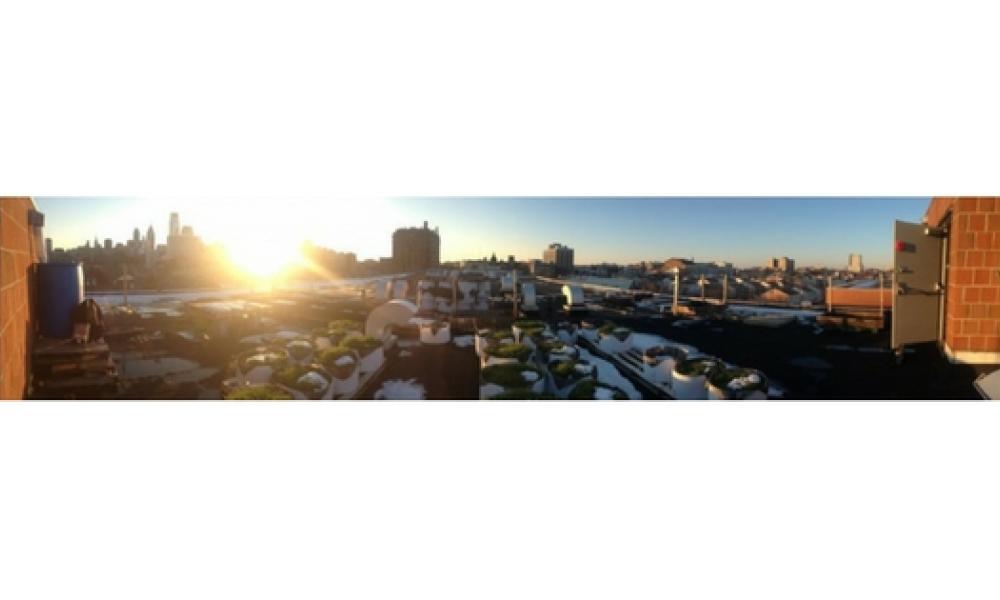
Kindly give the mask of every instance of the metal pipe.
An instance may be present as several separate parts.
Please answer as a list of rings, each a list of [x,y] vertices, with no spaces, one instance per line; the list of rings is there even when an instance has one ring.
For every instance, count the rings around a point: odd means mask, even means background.
[[[880,329],[884,327],[884,276],[882,271],[880,269],[879,274],[879,301]]]
[[[827,290],[827,312],[832,314],[833,310],[833,292],[832,275],[828,275]]]
[[[672,306],[672,312],[675,317],[679,314],[680,279],[680,268],[675,267],[674,271],[675,277],[674,286],[674,290]]]

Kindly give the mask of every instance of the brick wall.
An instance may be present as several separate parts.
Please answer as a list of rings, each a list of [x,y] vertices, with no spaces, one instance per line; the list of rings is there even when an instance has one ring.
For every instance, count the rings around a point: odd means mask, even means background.
[[[1000,198],[988,197],[971,197],[949,198],[933,198],[924,219],[930,225],[939,226],[950,211],[951,217],[948,253],[946,260],[948,275],[946,299],[945,345],[952,356],[970,362],[1000,362]]]
[[[28,213],[35,208],[31,198],[14,198],[0,197],[0,399],[22,399],[26,392],[30,363],[31,340],[33,335],[32,318],[33,281],[31,266],[38,261],[33,230],[28,223]]]
[[[862,307],[878,309],[880,305],[879,300],[880,289],[876,288],[865,288],[833,287],[826,290],[826,300],[828,304],[832,300],[834,310],[838,307]],[[888,277],[886,277],[886,287],[881,290],[883,309],[891,311],[893,299],[892,295],[893,291],[889,286]]]

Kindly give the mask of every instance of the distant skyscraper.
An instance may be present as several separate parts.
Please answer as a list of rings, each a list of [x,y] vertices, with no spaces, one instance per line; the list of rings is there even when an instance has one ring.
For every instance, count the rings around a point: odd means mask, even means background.
[[[175,236],[180,235],[181,232],[180,227],[179,214],[173,211],[170,215],[169,236]]]
[[[155,232],[151,224],[147,230],[146,237],[144,243],[144,251],[145,263],[147,267],[151,266],[155,260],[156,249],[155,236]]]
[[[46,253],[47,257],[51,258],[53,251],[53,242],[52,238],[45,238],[45,245]]]
[[[543,262],[554,265],[556,270],[561,273],[568,273],[573,271],[574,265],[574,250],[559,243],[551,243],[543,253]]]
[[[428,228],[428,224],[425,220],[422,228],[405,228],[397,229],[393,234],[393,261],[395,269],[408,272],[419,271],[439,266],[440,262],[440,236],[437,228],[432,230]]]
[[[852,273],[860,273],[864,271],[864,267],[862,259],[862,255],[858,254],[850,254],[849,256],[848,271]]]
[[[141,236],[140,231],[138,227],[136,227],[133,231],[133,236],[132,240],[136,243],[139,243],[141,240]]]
[[[104,241],[104,249],[107,250],[112,250],[113,248],[113,242],[111,238],[106,238]]]
[[[795,261],[792,259],[787,257],[773,258],[767,263],[766,268],[787,273],[792,273],[795,269]]]

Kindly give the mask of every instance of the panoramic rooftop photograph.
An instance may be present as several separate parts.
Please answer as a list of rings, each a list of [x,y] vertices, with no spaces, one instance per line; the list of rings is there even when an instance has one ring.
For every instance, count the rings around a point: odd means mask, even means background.
[[[0,397],[16,399],[303,400],[822,400],[990,399],[1000,394],[1000,262],[1000,199],[981,197],[624,198],[538,197],[290,198],[8,197],[0,199],[2,263]]]

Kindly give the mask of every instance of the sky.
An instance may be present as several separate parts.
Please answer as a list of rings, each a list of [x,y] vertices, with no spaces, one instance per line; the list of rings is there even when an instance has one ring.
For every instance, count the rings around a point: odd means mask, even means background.
[[[397,227],[429,225],[440,228],[442,261],[514,254],[519,261],[540,257],[547,244],[558,241],[575,249],[577,264],[608,262],[626,263],[686,256],[701,261],[723,260],[741,266],[761,265],[771,256],[789,256],[800,266],[845,267],[850,253],[862,253],[866,266],[882,268],[890,265],[893,220],[919,222],[930,198],[834,198],[830,197],[774,198],[426,198],[214,198],[36,197],[38,209],[46,215],[45,237],[52,237],[56,247],[74,247],[94,238],[125,242],[137,226],[143,234],[152,223],[159,243],[165,242],[170,211],[179,212],[182,225],[190,225],[207,243],[218,242],[234,247],[250,244],[295,245],[305,240],[340,251],[354,251],[360,259],[391,256],[391,234]]]

